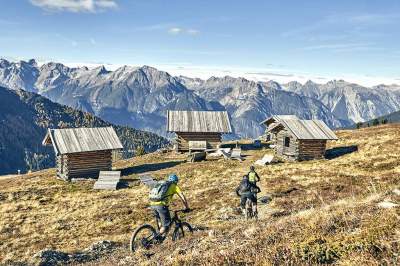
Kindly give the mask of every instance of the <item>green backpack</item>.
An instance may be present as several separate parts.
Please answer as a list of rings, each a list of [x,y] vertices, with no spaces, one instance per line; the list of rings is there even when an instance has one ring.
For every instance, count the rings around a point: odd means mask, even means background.
[[[150,201],[154,201],[155,202],[164,200],[167,196],[168,198],[167,191],[171,184],[171,182],[167,181],[160,181],[162,182],[158,182],[150,191],[149,196]]]

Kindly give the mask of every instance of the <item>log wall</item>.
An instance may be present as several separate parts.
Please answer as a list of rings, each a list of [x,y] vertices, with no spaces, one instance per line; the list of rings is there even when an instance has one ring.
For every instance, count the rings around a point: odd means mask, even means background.
[[[301,140],[299,143],[299,160],[323,159],[325,154],[326,148],[326,140]]]
[[[176,142],[176,148],[178,152],[185,152],[189,151],[189,141],[207,141],[207,149],[217,149],[222,140],[221,133],[187,133],[177,132],[176,135],[177,135]]]
[[[107,171],[112,169],[112,152],[110,149],[105,151],[101,151],[87,152],[67,154],[57,156],[57,175],[64,179],[78,178],[97,177],[100,171]]]

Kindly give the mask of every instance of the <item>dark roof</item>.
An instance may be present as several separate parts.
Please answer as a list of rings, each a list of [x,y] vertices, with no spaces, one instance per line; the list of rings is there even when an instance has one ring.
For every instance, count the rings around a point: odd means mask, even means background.
[[[300,119],[295,115],[274,115],[270,117],[261,122],[260,121],[260,125],[264,124],[268,126],[270,124],[275,122],[279,122],[283,120],[287,120]]]
[[[231,133],[232,130],[228,114],[226,111],[168,111],[167,116],[167,132],[184,132],[219,133]]]
[[[112,127],[104,127],[100,128],[78,128],[56,129],[49,129],[43,141],[43,145],[53,145],[56,155],[64,154],[84,152],[106,150],[113,150],[122,149],[123,147],[115,131]]]
[[[276,131],[279,127],[283,127],[289,130],[297,139],[304,140],[336,140],[338,139],[334,132],[321,120],[283,120],[269,130]]]

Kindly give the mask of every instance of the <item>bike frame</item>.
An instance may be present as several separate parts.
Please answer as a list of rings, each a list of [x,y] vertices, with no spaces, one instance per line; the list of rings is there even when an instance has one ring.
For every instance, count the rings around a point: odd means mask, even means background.
[[[175,241],[180,238],[184,237],[185,233],[184,230],[189,231],[187,232],[193,233],[193,229],[190,224],[186,222],[181,220],[178,215],[179,212],[185,212],[186,210],[174,210],[171,219],[171,225],[168,230],[160,236],[160,220],[158,216],[159,215],[155,215],[158,230],[153,226],[149,224],[145,224],[137,228],[131,237],[130,243],[130,247],[131,251],[135,251],[137,243],[138,244],[146,249],[153,245],[161,244],[167,237],[169,233],[173,223],[175,224],[174,229],[172,235],[172,240]],[[146,236],[141,236],[141,238],[139,234],[143,230],[147,232]],[[147,234],[151,232],[151,235]]]
[[[245,204],[245,215],[247,219],[256,217],[255,218],[257,219],[258,215],[258,205],[257,203],[253,203],[250,199],[247,198]],[[255,196],[258,201],[257,193],[255,193]]]
[[[179,212],[184,212],[185,210],[183,209],[179,209],[181,210],[174,210],[171,219],[171,223],[170,227],[169,227],[167,232],[164,233],[166,237],[168,235],[170,230],[173,224],[175,229],[176,228],[180,227],[180,226],[182,222],[178,215]],[[159,233],[161,226],[161,221],[159,216],[158,215],[154,215],[156,219],[157,228],[158,232]]]

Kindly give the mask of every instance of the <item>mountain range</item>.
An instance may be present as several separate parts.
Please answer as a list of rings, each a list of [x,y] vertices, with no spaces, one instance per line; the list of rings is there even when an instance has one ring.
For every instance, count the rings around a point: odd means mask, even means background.
[[[134,129],[123,126],[117,126],[96,117],[89,113],[75,110],[69,107],[52,102],[46,98],[31,92],[27,92],[19,89],[11,90],[6,88],[0,87],[0,174],[16,173],[18,169],[24,172],[31,170],[37,170],[54,166],[55,162],[54,152],[51,147],[44,147],[41,143],[45,135],[48,128],[81,127],[98,127],[113,126],[117,133],[125,149],[123,153],[124,157],[129,157],[137,147],[141,146],[148,152],[154,151],[169,144],[166,139],[155,134]]]
[[[317,84],[311,81],[307,82],[303,85],[297,82],[291,82],[282,86],[286,90],[294,92],[312,98],[317,99],[327,106],[336,117],[341,120],[350,121],[354,123],[367,121],[376,117],[391,113],[400,110],[400,86],[394,85],[391,86],[381,85],[370,88],[366,88],[362,86],[341,80],[335,80],[324,84]]]
[[[166,136],[166,110],[227,110],[230,116],[235,137],[258,137],[265,129],[258,123],[272,114],[293,114],[305,119],[321,119],[333,128],[344,127],[400,110],[400,86],[387,86],[383,85],[369,88],[339,80],[320,85],[309,80],[305,85],[294,81],[284,85],[273,81],[257,82],[242,78],[224,77],[212,77],[206,80],[184,77],[175,77],[149,66],[137,67],[124,66],[110,72],[103,66],[92,69],[85,67],[71,68],[59,63],[50,62],[39,66],[35,60],[15,62],[0,59],[0,85],[15,89],[21,89],[37,93],[55,102],[94,114],[105,120],[113,123],[150,131]]]

